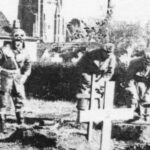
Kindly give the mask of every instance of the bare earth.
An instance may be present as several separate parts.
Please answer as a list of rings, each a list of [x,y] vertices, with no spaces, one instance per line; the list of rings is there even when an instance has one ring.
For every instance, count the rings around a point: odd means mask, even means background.
[[[15,119],[13,115],[13,108],[11,114],[7,118],[7,125],[8,133],[4,135],[5,134],[0,134],[0,149],[5,150],[61,150],[99,150],[100,146],[100,137],[101,131],[95,124],[93,131],[93,137],[91,142],[86,141],[86,134],[87,124],[80,124],[76,123],[77,115],[76,103],[66,102],[61,101],[53,102],[45,102],[41,100],[32,100],[34,99],[26,101],[25,106],[25,121],[28,126],[24,128],[19,129],[15,123]],[[112,143],[112,150],[126,150],[127,145],[132,145],[136,142],[126,141],[119,141],[113,138]],[[149,141],[150,136],[148,137]]]

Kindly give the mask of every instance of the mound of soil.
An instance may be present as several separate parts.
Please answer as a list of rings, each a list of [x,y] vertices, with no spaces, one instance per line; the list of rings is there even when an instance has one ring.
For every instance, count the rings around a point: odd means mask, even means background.
[[[27,125],[26,128],[19,128],[16,124],[15,119],[7,119],[7,124],[8,133],[4,134],[0,133],[0,149],[5,150],[28,150],[26,149],[33,150],[69,150],[100,150],[100,145],[101,125],[94,124],[92,134],[92,139],[89,143],[86,138],[87,134],[87,123],[78,124],[76,120],[77,116],[76,104],[72,103],[60,102],[61,101],[55,102],[46,102],[30,101],[28,105],[32,107],[30,111],[28,107],[28,112],[26,113],[25,120]],[[134,125],[125,125],[121,124],[113,124],[112,133],[112,146],[111,150],[150,150],[149,140],[150,142],[150,130],[148,126]],[[37,112],[35,112],[33,108],[37,108]]]

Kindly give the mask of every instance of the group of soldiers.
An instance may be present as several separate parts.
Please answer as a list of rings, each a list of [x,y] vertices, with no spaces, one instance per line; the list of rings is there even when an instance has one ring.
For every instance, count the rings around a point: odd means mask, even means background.
[[[3,47],[0,50],[0,117],[1,131],[5,133],[5,127],[6,111],[8,100],[11,99],[13,100],[15,108],[17,122],[20,126],[24,124],[23,107],[23,100],[25,99],[24,84],[31,72],[31,62],[30,57],[26,48],[25,39],[26,36],[24,31],[19,28],[14,28],[12,34],[12,41],[9,43],[5,43]],[[96,75],[98,86],[96,90],[100,93],[101,85],[105,82],[111,81],[114,74],[117,63],[116,61],[116,57],[114,53],[115,48],[114,44],[110,43],[105,43],[100,48],[89,50],[87,50],[77,64],[77,67],[87,81],[87,83],[82,85],[81,93],[89,92],[91,81],[89,77],[94,74]],[[146,106],[149,106],[150,100],[150,53],[143,49],[144,52],[142,56],[135,59],[131,61],[128,67],[126,77],[126,90],[130,91],[132,95],[132,99],[131,106],[139,117],[145,112],[143,112]]]
[[[89,51],[90,52],[87,51],[78,64],[83,76],[86,80],[87,81],[86,83],[82,85],[82,88],[81,92],[76,96],[81,99],[81,95],[86,94],[91,94],[91,84],[93,84],[90,77],[94,74],[95,74],[97,79],[95,83],[94,84],[98,84],[97,89],[93,89],[99,94],[99,97],[103,97],[104,93],[103,87],[105,82],[113,81],[114,79],[113,78],[117,64],[116,57],[114,53],[115,48],[113,43],[105,43],[101,48]],[[148,109],[150,106],[150,54],[149,49],[145,47],[142,51],[142,55],[139,56],[132,59],[130,62],[126,72],[123,85],[126,90],[130,92],[131,96],[130,108],[131,107],[135,113],[135,117],[137,118],[141,118],[147,113]],[[99,100],[102,102],[103,98]]]
[[[144,48],[146,49],[142,50],[143,52],[142,56],[136,58],[131,61],[127,69],[126,81],[127,85],[126,86],[126,90],[130,91],[130,92],[132,95],[132,100],[131,107],[133,107],[135,111],[136,112],[137,112],[140,117],[149,111],[148,109],[150,106],[150,53],[148,48]]]

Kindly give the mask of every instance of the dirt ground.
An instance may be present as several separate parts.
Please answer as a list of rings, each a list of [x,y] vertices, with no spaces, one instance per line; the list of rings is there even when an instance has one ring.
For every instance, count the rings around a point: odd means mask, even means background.
[[[0,133],[0,149],[5,150],[64,150],[100,150],[100,136],[101,134],[100,125],[94,123],[94,127],[92,135],[92,141],[88,142],[86,139],[86,134],[87,124],[78,124],[76,120],[77,118],[77,114],[76,103],[65,102],[61,101],[53,102],[45,102],[41,100],[32,100],[34,99],[26,101],[24,110],[25,114],[25,121],[28,126],[25,128],[18,128],[13,113],[13,108],[10,113],[7,117],[7,127],[8,133],[4,134]],[[133,145],[138,144],[141,140],[141,135],[139,132],[149,135],[142,137],[142,143],[140,144],[145,144],[150,139],[150,135],[148,133],[149,129],[147,128],[143,131],[140,127],[135,129],[130,127],[127,131],[125,125],[121,128],[117,126],[113,126],[113,133],[112,146],[111,150],[127,150],[128,145]],[[132,134],[128,133],[132,131]]]

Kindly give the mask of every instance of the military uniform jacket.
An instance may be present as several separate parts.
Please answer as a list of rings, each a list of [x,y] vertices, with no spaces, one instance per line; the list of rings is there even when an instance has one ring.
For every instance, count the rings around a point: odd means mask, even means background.
[[[144,57],[139,57],[141,58],[137,58],[131,61],[128,68],[127,73],[127,77],[126,75],[127,80],[131,80],[133,79],[138,82],[146,82],[144,83],[148,82],[148,81],[150,78],[150,64],[148,63],[146,58]]]
[[[103,77],[107,80],[111,80],[113,75],[114,75],[115,70],[116,66],[116,58],[114,54],[112,54],[112,55],[105,60],[105,61],[100,63],[100,70],[103,71]]]
[[[9,47],[3,47],[0,52],[0,65],[1,75],[9,76],[9,77],[13,76],[14,77],[16,75],[21,78],[22,76],[24,79],[24,83],[25,81],[30,74],[31,72],[31,63],[29,55],[27,51],[25,50],[27,49],[22,49],[22,50],[18,52],[17,50],[13,50]]]

